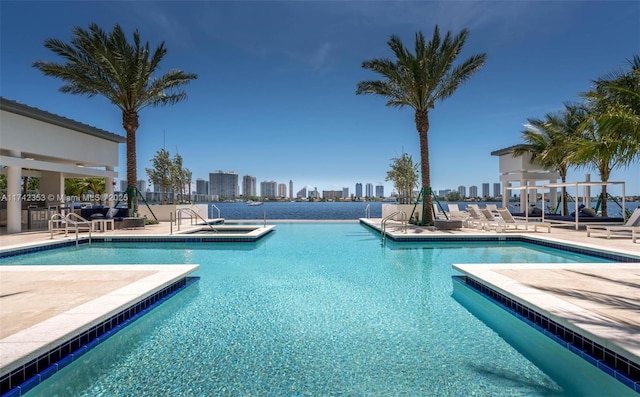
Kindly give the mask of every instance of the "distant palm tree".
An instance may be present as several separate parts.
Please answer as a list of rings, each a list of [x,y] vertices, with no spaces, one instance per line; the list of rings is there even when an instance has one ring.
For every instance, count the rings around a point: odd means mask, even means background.
[[[531,154],[532,162],[550,170],[557,170],[563,183],[565,183],[569,167],[571,166],[570,156],[575,150],[574,145],[580,134],[580,128],[587,116],[586,108],[580,104],[564,103],[565,109],[555,113],[548,113],[541,119],[528,119],[529,127],[522,132],[522,137],[527,144],[515,149],[513,153],[514,157],[520,156],[526,153]],[[568,214],[567,195],[566,187],[562,186],[561,191],[563,214]]]
[[[472,56],[457,66],[453,65],[462,50],[469,32],[464,28],[455,38],[449,32],[442,38],[436,25],[430,42],[426,43],[422,32],[416,33],[415,46],[415,54],[406,49],[398,36],[392,35],[388,43],[396,58],[395,61],[385,58],[363,61],[362,67],[373,71],[383,76],[386,80],[378,81],[362,81],[358,83],[356,94],[377,94],[388,98],[386,105],[393,107],[410,106],[415,111],[414,120],[419,135],[422,193],[423,193],[422,224],[433,224],[434,218],[431,193],[428,135],[429,127],[429,110],[434,108],[437,101],[441,101],[451,96],[457,88],[483,66],[487,55],[483,53]]]
[[[65,64],[41,61],[34,62],[33,66],[49,76],[60,78],[66,83],[59,90],[65,93],[93,96],[102,95],[122,111],[122,123],[126,132],[127,166],[127,183],[129,192],[135,192],[137,179],[136,133],[139,126],[139,111],[146,107],[174,104],[186,98],[186,93],[179,88],[197,78],[197,74],[185,73],[180,70],[172,70],[162,75],[157,75],[160,63],[167,52],[163,42],[151,53],[148,42],[142,44],[137,29],[133,35],[133,44],[129,43],[120,25],[115,25],[112,32],[106,34],[98,25],[91,23],[87,30],[77,27],[73,31],[73,37],[69,45],[57,39],[46,39],[44,46],[66,60]],[[129,198],[133,212],[137,210],[137,199],[135,195]]]

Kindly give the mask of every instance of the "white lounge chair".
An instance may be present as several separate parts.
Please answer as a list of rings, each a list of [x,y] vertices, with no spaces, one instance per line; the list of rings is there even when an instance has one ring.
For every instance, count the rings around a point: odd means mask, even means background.
[[[467,227],[482,229],[484,224],[487,221],[485,217],[481,212],[480,208],[475,205],[467,205],[467,209],[469,216],[467,219]]]
[[[479,214],[480,210],[479,206],[478,204],[470,203],[471,204],[467,204],[467,212],[469,208],[474,208]]]
[[[444,212],[440,210],[439,204],[433,203],[434,218],[437,219],[446,219],[446,216]]]
[[[506,228],[504,221],[500,217],[496,218],[492,212],[486,208],[481,208],[481,213],[484,217],[483,224],[483,230],[489,230],[494,229],[498,232],[503,232]]]
[[[618,233],[622,233],[625,235],[631,234],[632,240],[635,244],[635,234],[639,233],[640,227],[640,207],[637,207],[625,223],[624,225],[603,225],[591,224],[587,225],[587,237],[590,237],[592,232],[599,231],[607,232],[605,233],[608,240],[612,234]]]
[[[493,214],[497,214],[497,212],[498,208],[496,204],[486,204],[486,207],[484,207],[493,213]]]
[[[450,219],[456,219],[465,221],[468,217],[467,213],[459,209],[458,204],[448,204],[448,211]]]
[[[551,224],[546,222],[533,221],[529,222],[530,221],[519,220],[515,219],[508,209],[504,208],[498,208],[497,211],[501,218],[506,228],[513,227],[517,230],[520,225],[524,226],[524,230],[528,230],[528,226],[533,226],[536,232],[539,227],[546,228],[548,233],[552,232],[551,231]]]

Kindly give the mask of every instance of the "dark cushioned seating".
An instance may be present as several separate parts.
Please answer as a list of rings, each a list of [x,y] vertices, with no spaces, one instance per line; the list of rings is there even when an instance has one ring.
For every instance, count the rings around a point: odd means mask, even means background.
[[[94,207],[90,208],[85,208],[81,209],[80,214],[81,217],[88,220],[99,218],[105,218],[109,210],[109,207]],[[127,208],[119,208],[116,214],[112,218],[115,222],[122,221],[122,218],[129,216],[129,212]]]
[[[605,222],[606,223],[612,223],[616,222],[623,223],[624,219],[621,217],[616,217],[588,216],[581,213],[578,217],[578,222],[593,223]],[[545,215],[545,220],[552,220],[562,221],[575,222],[575,215],[571,216],[553,215]]]

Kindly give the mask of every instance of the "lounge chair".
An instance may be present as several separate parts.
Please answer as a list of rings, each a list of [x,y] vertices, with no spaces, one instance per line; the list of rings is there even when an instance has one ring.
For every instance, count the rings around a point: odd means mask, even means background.
[[[538,227],[546,228],[548,233],[552,232],[551,231],[551,224],[546,222],[533,221],[531,222],[520,220],[515,219],[507,208],[498,208],[497,211],[501,218],[506,228],[513,226],[517,230],[520,225],[524,226],[524,230],[528,230],[528,226],[533,226],[535,231],[537,232]]]
[[[458,204],[448,204],[448,211],[450,219],[454,219],[466,221],[468,217],[467,213],[459,209]]]
[[[435,203],[433,203],[434,218],[437,219],[446,219],[446,214],[442,211],[440,209],[439,205]]]
[[[490,210],[486,208],[481,208],[481,213],[484,217],[482,225],[484,230],[489,230],[494,229],[498,232],[503,232],[506,228],[505,222],[500,217],[496,218]]]
[[[587,237],[590,237],[592,232],[599,231],[607,232],[605,233],[608,240],[612,234],[618,233],[622,233],[627,236],[630,232],[633,241],[635,244],[635,234],[639,233],[640,227],[640,207],[637,207],[625,223],[624,225],[594,225],[596,224],[587,225]]]
[[[497,214],[498,208],[496,204],[486,204],[486,207],[484,207],[493,213],[493,214]]]
[[[476,228],[482,229],[482,227],[487,220],[477,205],[467,205],[467,209],[469,216],[467,219],[467,227]]]

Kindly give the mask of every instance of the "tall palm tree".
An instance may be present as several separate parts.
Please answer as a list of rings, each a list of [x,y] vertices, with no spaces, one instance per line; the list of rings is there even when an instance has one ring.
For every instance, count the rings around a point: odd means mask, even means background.
[[[571,155],[575,161],[584,166],[594,168],[599,172],[601,181],[607,182],[613,169],[627,166],[632,162],[640,160],[640,56],[636,55],[629,61],[631,67],[629,71],[619,71],[609,74],[594,81],[594,87],[591,91],[581,94],[586,98],[589,108],[590,116],[583,126],[582,139],[578,141],[577,151]],[[607,217],[607,185],[602,186],[602,215]]]
[[[427,44],[421,31],[417,32],[415,39],[415,54],[405,47],[398,36],[392,35],[388,43],[395,56],[395,60],[383,58],[364,61],[362,67],[380,74],[385,80],[358,82],[356,94],[377,94],[388,98],[386,105],[393,107],[411,107],[414,111],[414,121],[419,135],[422,193],[423,199],[421,224],[433,224],[434,219],[432,205],[428,138],[429,124],[429,111],[435,107],[436,101],[441,101],[451,96],[457,88],[485,64],[486,54],[482,53],[472,56],[454,67],[454,63],[464,47],[469,31],[464,29],[454,37],[448,31],[443,38],[436,24],[431,39]]]
[[[586,108],[581,104],[574,104],[566,102],[565,109],[555,113],[546,113],[542,119],[528,119],[528,128],[522,132],[522,137],[526,144],[515,149],[513,155],[517,157],[525,153],[531,154],[532,162],[550,170],[557,170],[563,183],[565,183],[569,167],[573,165],[570,160],[570,156],[574,151],[574,143],[580,135],[580,129],[587,116]],[[562,186],[561,191],[563,214],[568,214],[567,195],[566,187]]]
[[[588,109],[589,114],[586,120],[581,127],[581,135],[574,145],[575,151],[569,155],[569,160],[573,163],[585,167],[598,170],[601,182],[607,182],[613,169],[623,166],[628,163],[628,142],[614,129],[606,122],[602,122],[601,116],[605,110],[601,109],[598,104],[592,104]],[[607,184],[602,184],[602,196],[601,207],[602,216],[607,216]]]
[[[97,24],[91,23],[87,30],[76,26],[73,30],[73,37],[69,44],[57,39],[46,39],[44,46],[65,59],[65,63],[37,61],[32,65],[48,76],[56,77],[66,82],[59,90],[65,93],[93,96],[102,95],[122,111],[122,121],[126,134],[127,170],[127,183],[129,192],[136,192],[137,173],[136,132],[139,126],[139,110],[149,106],[172,105],[186,98],[186,92],[179,88],[197,78],[197,74],[187,73],[180,70],[172,70],[162,75],[158,75],[160,64],[167,52],[163,41],[152,53],[148,42],[142,44],[137,29],[133,34],[133,43],[128,42],[123,30],[119,25],[115,25],[112,32],[106,33]],[[130,209],[137,211],[137,198],[134,193],[130,199]]]
[[[602,77],[594,81],[595,88],[583,95],[598,111],[597,117],[599,125],[603,128],[610,130],[614,137],[625,141],[627,146],[623,148],[622,158],[625,164],[640,160],[640,55],[635,55],[632,59],[628,60],[630,71],[619,70]]]

